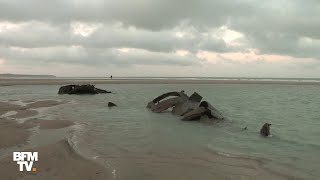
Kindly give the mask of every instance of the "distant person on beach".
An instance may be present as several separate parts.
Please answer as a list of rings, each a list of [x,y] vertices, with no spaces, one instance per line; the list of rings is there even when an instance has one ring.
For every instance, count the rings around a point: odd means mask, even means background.
[[[110,78],[111,79],[114,77],[111,75]]]

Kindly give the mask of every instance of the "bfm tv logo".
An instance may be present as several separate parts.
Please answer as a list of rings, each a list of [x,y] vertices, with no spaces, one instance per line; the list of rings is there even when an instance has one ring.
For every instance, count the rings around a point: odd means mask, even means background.
[[[17,163],[19,166],[19,171],[24,171],[24,166],[26,171],[31,171],[36,172],[37,170],[37,169],[33,167],[33,165],[34,161],[38,161],[38,152],[13,152],[13,161],[17,162]]]

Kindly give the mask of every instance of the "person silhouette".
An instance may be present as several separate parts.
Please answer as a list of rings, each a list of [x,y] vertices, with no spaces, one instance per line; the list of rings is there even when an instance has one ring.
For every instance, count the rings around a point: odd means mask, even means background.
[[[111,79],[114,77],[111,75],[110,78]]]

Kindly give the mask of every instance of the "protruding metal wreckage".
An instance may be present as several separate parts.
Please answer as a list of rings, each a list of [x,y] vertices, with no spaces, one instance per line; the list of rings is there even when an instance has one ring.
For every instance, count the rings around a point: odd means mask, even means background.
[[[156,98],[148,103],[147,108],[149,108],[154,112],[159,113],[169,109],[171,107],[174,114],[182,116],[182,120],[189,121],[195,120],[199,120],[202,116],[207,116],[208,118],[221,120],[224,119],[224,118],[220,112],[209,103],[206,101],[201,101],[203,97],[198,94],[199,93],[194,92],[190,97],[183,92],[185,91],[180,91],[182,92],[169,92],[161,95]],[[169,99],[165,99],[169,97],[171,97]]]

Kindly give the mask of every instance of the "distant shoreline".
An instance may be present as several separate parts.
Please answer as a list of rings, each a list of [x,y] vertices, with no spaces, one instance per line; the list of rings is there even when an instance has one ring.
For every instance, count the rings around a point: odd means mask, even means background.
[[[32,79],[28,78],[10,79],[4,79],[0,78],[0,86],[24,85],[54,85],[77,84],[259,84],[292,85],[320,85],[320,81],[305,81],[295,80],[297,81],[289,80],[239,80],[229,79],[231,80],[225,79],[220,80],[216,79],[214,80],[198,79],[132,79],[91,79],[61,79],[57,78],[51,79]]]
[[[52,75],[36,75],[20,74],[0,74],[0,78],[56,78],[56,76]]]

